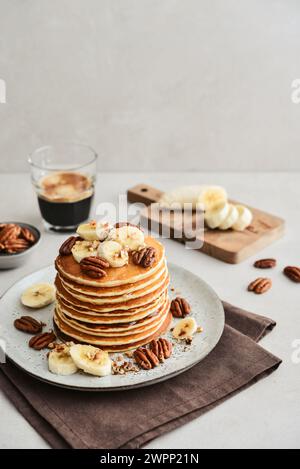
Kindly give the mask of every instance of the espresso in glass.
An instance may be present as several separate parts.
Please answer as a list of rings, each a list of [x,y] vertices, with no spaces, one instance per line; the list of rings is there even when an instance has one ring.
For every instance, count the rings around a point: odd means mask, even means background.
[[[44,147],[38,150],[31,156],[30,161],[32,172],[32,179],[37,192],[38,202],[41,214],[47,228],[56,231],[73,231],[79,224],[88,219],[94,192],[94,186],[96,174],[96,153],[91,154],[92,150],[84,145],[74,144],[66,146],[65,144],[64,148],[56,149],[53,147]],[[66,163],[67,155],[72,155],[72,162]],[[91,160],[88,159],[84,164],[84,156],[90,156]]]

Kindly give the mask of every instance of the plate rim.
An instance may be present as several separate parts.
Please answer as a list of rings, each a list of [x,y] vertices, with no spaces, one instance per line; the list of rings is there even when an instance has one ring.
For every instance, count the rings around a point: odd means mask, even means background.
[[[213,347],[202,356],[190,364],[160,377],[155,377],[149,380],[140,382],[141,383],[105,387],[101,386],[98,387],[70,385],[56,382],[43,377],[24,368],[19,364],[5,351],[6,358],[15,365],[18,369],[41,382],[54,386],[65,389],[83,392],[108,392],[115,391],[113,392],[131,390],[153,385],[173,378],[186,371],[187,371],[199,363],[211,353],[219,342],[223,334],[225,325],[225,315],[223,303],[213,288],[204,280],[200,276],[189,270],[173,262],[167,262],[168,266],[179,269],[198,278],[205,286],[217,303],[219,303],[220,311],[222,314],[222,324],[220,328],[220,331],[214,343]],[[51,263],[41,268],[25,275],[16,281],[4,291],[0,297],[0,302],[7,293],[15,287],[15,285],[30,276],[54,267]]]

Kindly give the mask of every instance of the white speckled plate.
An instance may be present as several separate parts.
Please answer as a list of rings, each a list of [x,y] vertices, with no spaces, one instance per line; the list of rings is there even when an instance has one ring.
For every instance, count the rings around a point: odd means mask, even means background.
[[[52,374],[47,368],[47,350],[36,351],[28,347],[29,335],[15,329],[13,323],[16,318],[25,315],[31,315],[47,324],[45,331],[52,328],[52,320],[53,304],[40,310],[29,310],[20,304],[20,297],[23,290],[34,283],[43,282],[53,282],[55,275],[54,267],[50,266],[40,270],[22,279],[12,286],[3,296],[0,301],[1,310],[0,329],[1,339],[5,341],[7,357],[23,370],[36,378],[54,385],[81,390],[101,391],[110,390],[121,390],[144,386],[156,383],[178,375],[201,361],[217,344],[222,334],[224,327],[224,311],[221,302],[214,291],[200,278],[188,271],[174,264],[168,264],[171,278],[170,297],[181,296],[187,299],[192,307],[192,315],[196,320],[198,325],[203,327],[203,332],[195,334],[192,344],[188,346],[184,343],[175,342],[173,355],[162,364],[152,370],[135,373],[128,373],[124,375],[113,375],[100,378],[80,373],[69,376],[61,376]],[[165,336],[171,338],[171,332]]]

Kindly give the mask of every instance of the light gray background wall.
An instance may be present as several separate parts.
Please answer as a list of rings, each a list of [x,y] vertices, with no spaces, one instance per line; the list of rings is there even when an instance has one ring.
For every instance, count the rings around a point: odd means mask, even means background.
[[[0,78],[5,79],[7,87],[7,104],[0,104],[0,151],[1,171],[26,170],[26,154],[37,146],[60,139],[80,140],[92,144],[103,157],[100,170],[203,170],[230,169],[239,170],[300,169],[300,106],[291,102],[291,82],[300,76],[300,0],[0,0]]]

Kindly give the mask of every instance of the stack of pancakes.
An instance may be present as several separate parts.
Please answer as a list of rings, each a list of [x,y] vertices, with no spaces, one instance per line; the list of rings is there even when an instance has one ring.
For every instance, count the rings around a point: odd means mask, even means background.
[[[170,305],[168,294],[169,277],[163,247],[158,241],[148,236],[145,240],[146,245],[154,247],[156,251],[156,259],[152,266],[147,268],[134,264],[130,255],[128,265],[118,268],[106,268],[107,275],[98,279],[91,278],[81,271],[80,266],[74,259],[72,255],[64,256],[58,256],[55,263],[57,274],[55,282],[57,290],[57,296],[54,317],[54,321],[57,334],[64,339],[98,346],[107,351],[124,351],[144,345],[157,338],[167,330],[171,322]]]

